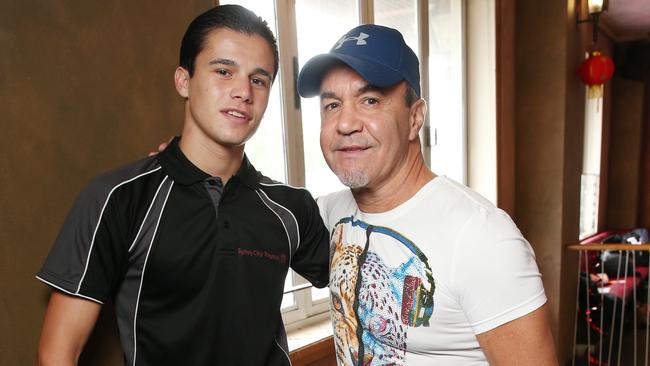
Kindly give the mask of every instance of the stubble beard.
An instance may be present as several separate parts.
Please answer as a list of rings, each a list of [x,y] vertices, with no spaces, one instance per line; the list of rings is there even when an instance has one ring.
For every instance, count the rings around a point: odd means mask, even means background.
[[[362,188],[366,186],[369,182],[369,177],[365,172],[361,171],[345,171],[337,174],[338,177],[342,184],[352,189]]]

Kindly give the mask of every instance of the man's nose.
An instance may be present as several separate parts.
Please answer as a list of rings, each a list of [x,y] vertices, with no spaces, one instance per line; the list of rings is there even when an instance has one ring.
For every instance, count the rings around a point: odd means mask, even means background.
[[[363,122],[359,117],[358,113],[355,112],[353,108],[342,106],[338,116],[337,126],[337,132],[343,135],[349,135],[361,131],[363,127]]]
[[[234,80],[232,89],[231,90],[231,97],[245,102],[250,104],[251,100],[251,84],[249,79],[241,77]]]

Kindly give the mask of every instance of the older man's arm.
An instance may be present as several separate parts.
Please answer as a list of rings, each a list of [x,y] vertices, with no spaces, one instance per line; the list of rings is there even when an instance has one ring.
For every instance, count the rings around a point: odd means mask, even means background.
[[[528,314],[491,330],[477,335],[478,340],[490,364],[494,366],[508,366],[512,365],[523,366],[557,366],[558,362],[552,334],[550,329],[547,305],[543,306]]]

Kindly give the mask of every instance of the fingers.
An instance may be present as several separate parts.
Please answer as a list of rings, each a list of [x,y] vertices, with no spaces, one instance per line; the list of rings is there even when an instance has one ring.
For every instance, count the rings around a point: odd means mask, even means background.
[[[169,142],[164,142],[159,144],[158,147],[158,151],[153,151],[148,153],[148,155],[149,157],[157,155],[158,153],[163,151],[168,145],[168,143],[172,141],[171,140],[170,138]],[[173,137],[172,138],[173,140]]]

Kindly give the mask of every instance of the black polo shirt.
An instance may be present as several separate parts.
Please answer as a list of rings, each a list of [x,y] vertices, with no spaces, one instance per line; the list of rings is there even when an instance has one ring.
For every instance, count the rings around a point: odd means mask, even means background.
[[[320,288],[328,283],[328,233],[322,222],[316,203],[307,191],[275,182],[257,172],[245,156],[239,170],[223,188],[220,178],[210,176],[193,165],[181,152],[176,137],[162,153],[126,166],[94,179],[82,192],[68,215],[57,239],[37,277],[48,284],[67,293],[101,303],[111,299],[115,301],[120,336],[126,365],[290,365],[280,309],[285,278],[289,266]]]

